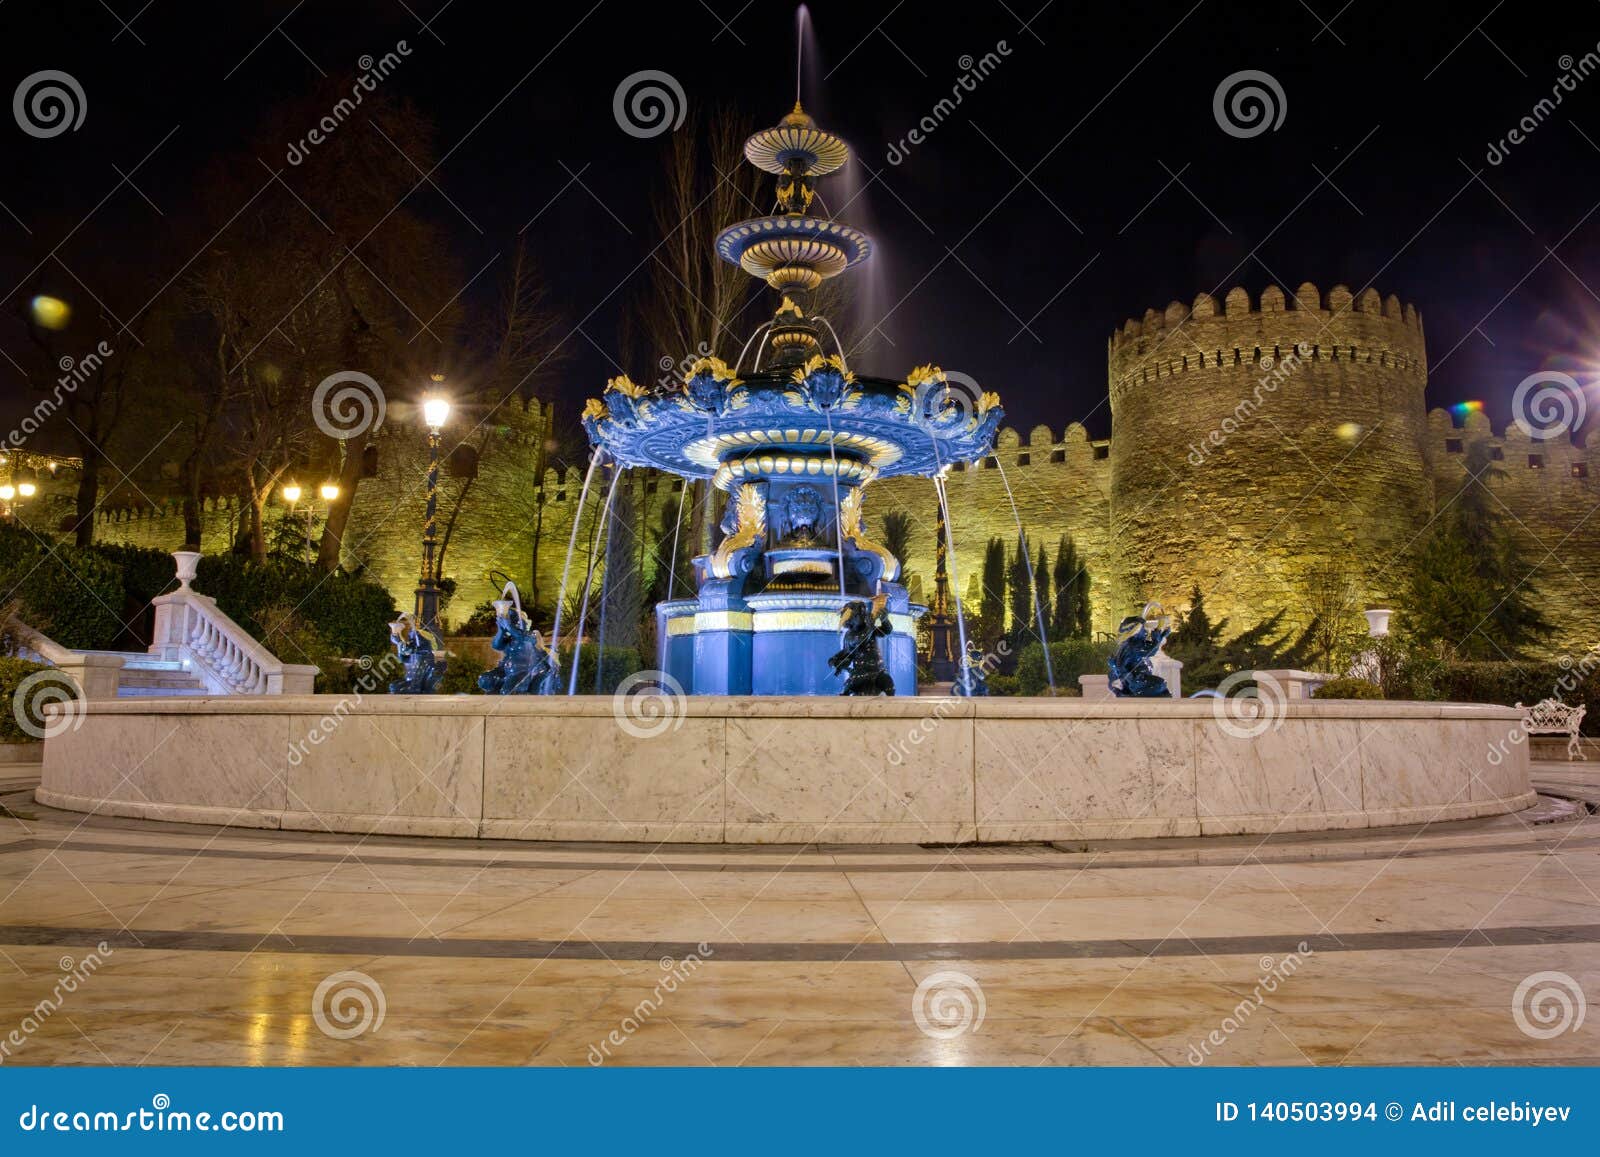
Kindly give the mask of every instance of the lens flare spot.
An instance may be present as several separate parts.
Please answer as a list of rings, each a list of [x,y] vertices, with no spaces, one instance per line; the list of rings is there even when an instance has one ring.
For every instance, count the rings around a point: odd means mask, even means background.
[[[56,297],[45,295],[39,295],[32,298],[30,305],[31,314],[35,324],[45,329],[58,330],[64,329],[70,320],[71,310],[66,302]]]

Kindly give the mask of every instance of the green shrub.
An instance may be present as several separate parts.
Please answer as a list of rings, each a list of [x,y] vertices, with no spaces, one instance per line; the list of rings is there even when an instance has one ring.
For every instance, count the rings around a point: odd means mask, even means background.
[[[445,675],[440,684],[439,694],[482,694],[476,679],[489,668],[474,656],[457,652],[450,655]]]
[[[106,649],[112,647],[122,627],[125,596],[121,568],[92,550],[42,540],[26,529],[10,525],[0,528],[0,589],[12,591],[20,620],[64,646],[79,649]]]
[[[1015,675],[994,674],[987,678],[987,687],[990,695],[1006,697],[1013,696],[1020,694],[1019,678]]]
[[[38,741],[39,735],[31,734],[22,727],[22,712],[14,700],[18,686],[29,677],[39,672],[55,670],[47,665],[16,658],[0,657],[0,743],[25,743]],[[43,716],[35,713],[42,703],[60,701],[67,694],[77,699],[76,688],[65,675],[57,675],[40,684],[40,691],[45,692],[41,700],[39,691],[25,696],[25,705],[33,705],[35,710],[28,713],[30,723],[37,729],[44,725]],[[54,693],[58,687],[62,694]]]
[[[1358,678],[1340,678],[1329,681],[1313,690],[1313,699],[1377,700],[1384,698],[1382,690],[1375,684],[1367,680]]]
[[[1374,641],[1369,651],[1377,658],[1379,672],[1378,681],[1386,699],[1434,700],[1446,697],[1440,684],[1447,661],[1441,648],[1436,645],[1422,643],[1395,635],[1389,635]]]
[[[1078,676],[1088,674],[1107,674],[1107,661],[1116,645],[1110,641],[1098,641],[1085,637],[1073,637],[1054,641],[1050,645],[1051,665],[1058,694],[1070,694],[1079,692]],[[1046,674],[1043,648],[1035,641],[1024,647],[1019,654],[1015,673],[1019,695],[1045,695],[1049,685]]]

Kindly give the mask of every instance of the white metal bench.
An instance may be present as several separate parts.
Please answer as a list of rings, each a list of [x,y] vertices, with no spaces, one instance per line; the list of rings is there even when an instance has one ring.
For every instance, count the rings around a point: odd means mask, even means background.
[[[1555,698],[1549,698],[1531,706],[1525,706],[1519,702],[1514,707],[1523,712],[1522,728],[1525,734],[1530,736],[1538,734],[1568,736],[1568,761],[1575,757],[1586,760],[1581,748],[1579,736],[1579,728],[1587,709],[1586,705],[1570,706]]]

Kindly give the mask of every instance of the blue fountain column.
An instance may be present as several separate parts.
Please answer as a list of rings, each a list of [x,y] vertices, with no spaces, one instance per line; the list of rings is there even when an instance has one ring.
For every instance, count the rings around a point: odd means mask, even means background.
[[[664,601],[656,605],[656,619],[659,668],[676,681],[686,693],[694,693],[695,643],[695,615],[698,608],[698,600],[680,599]]]
[[[748,604],[737,593],[743,581],[712,579],[703,584],[694,619],[693,652],[693,687],[696,694],[742,695],[752,693],[752,617]]]
[[[893,632],[880,641],[884,663],[894,681],[896,696],[914,696],[918,693],[917,678],[917,644],[915,623],[927,609],[923,606],[910,604],[908,595],[904,587],[897,583],[882,583],[881,587],[888,597],[887,608],[894,626]]]

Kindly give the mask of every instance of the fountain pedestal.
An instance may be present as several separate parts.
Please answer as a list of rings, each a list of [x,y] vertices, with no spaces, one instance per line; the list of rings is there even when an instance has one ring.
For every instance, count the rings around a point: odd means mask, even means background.
[[[852,601],[882,599],[894,629],[879,644],[898,696],[916,694],[915,620],[925,609],[911,604],[904,587],[895,581],[899,562],[866,539],[861,522],[859,486],[843,484],[837,509],[825,502],[818,486],[810,482],[805,458],[782,459],[801,478],[764,476],[760,462],[747,464],[740,475],[746,479],[730,493],[723,525],[726,536],[716,551],[694,561],[700,580],[698,599],[664,602],[657,610],[664,670],[686,690],[699,694],[828,695],[842,692],[846,677],[831,670],[828,660],[839,647],[841,610]],[[839,459],[808,459],[832,473]]]

